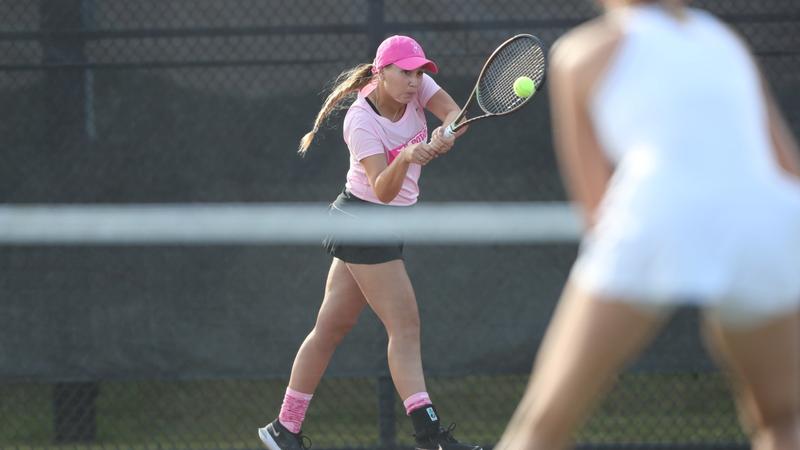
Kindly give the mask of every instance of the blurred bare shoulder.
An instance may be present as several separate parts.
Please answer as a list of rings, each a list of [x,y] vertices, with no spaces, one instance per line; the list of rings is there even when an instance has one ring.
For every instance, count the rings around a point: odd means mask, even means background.
[[[590,75],[595,74],[604,67],[616,48],[622,37],[621,28],[617,22],[607,16],[601,16],[576,27],[566,33],[555,42],[550,51],[550,58],[551,70],[562,75],[578,75],[583,74]]]

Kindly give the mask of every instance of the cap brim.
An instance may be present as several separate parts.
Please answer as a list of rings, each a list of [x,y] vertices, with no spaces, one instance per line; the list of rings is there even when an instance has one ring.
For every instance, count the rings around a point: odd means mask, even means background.
[[[392,63],[404,70],[411,70],[422,69],[434,74],[438,73],[438,67],[434,62],[422,57],[412,57],[401,60]]]

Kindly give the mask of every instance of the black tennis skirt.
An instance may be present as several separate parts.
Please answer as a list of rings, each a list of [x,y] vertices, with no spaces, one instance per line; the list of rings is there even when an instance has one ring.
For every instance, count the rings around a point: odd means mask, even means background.
[[[333,236],[327,236],[322,243],[328,254],[349,263],[358,264],[378,264],[403,258],[403,241],[389,242],[379,245],[369,245],[349,243],[340,241]],[[345,189],[330,206],[328,214],[343,214],[350,215],[347,210],[354,205],[360,207],[389,208],[399,208],[395,206],[382,205],[362,200]]]

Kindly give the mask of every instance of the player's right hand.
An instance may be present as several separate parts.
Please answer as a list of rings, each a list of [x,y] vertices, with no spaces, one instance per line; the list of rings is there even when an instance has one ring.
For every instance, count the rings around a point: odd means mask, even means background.
[[[453,146],[455,142],[456,136],[452,134],[449,138],[445,135],[443,127],[437,127],[433,132],[431,136],[430,146],[438,155],[442,155],[448,152]]]

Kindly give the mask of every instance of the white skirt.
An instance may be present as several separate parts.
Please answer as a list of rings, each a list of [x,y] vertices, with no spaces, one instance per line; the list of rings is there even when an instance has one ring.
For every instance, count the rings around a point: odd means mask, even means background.
[[[783,185],[779,190],[729,192],[724,190],[699,196],[696,189],[691,196],[680,196],[665,190],[648,199],[647,190],[638,190],[629,195],[610,195],[601,208],[598,223],[584,238],[570,277],[573,284],[603,299],[639,304],[648,309],[673,307],[682,304],[691,304],[715,310],[727,322],[743,324],[753,323],[800,309],[800,187]]]

